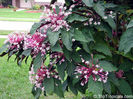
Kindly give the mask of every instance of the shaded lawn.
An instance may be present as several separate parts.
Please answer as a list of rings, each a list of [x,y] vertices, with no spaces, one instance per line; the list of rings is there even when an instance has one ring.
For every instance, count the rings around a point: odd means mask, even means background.
[[[7,56],[3,56],[5,57],[0,57],[0,99],[34,99],[34,98],[31,93],[32,85],[32,83],[31,85],[28,78],[28,74],[30,61],[28,61],[28,64],[24,64],[24,62],[21,67],[17,66],[16,62],[14,62],[14,60],[15,56],[12,57],[9,61],[8,63],[7,60]],[[76,97],[77,96],[75,96],[70,92],[66,92],[65,95],[66,98],[64,99],[81,99],[81,96],[80,95]],[[61,99],[55,95],[52,95],[50,96],[45,97],[45,99]],[[0,47],[2,46],[5,39],[1,39],[0,37]],[[40,98],[40,99],[44,99],[44,98],[43,94]]]
[[[37,18],[38,19],[40,17],[41,13],[28,13],[24,12],[28,10],[26,10],[14,12],[13,9],[3,8],[1,8],[0,11],[0,17],[4,17],[13,18]]]
[[[0,30],[0,35],[7,35],[11,33],[12,32],[14,31],[2,30]]]
[[[17,31],[5,30],[0,30],[0,35],[7,35],[13,32],[18,32],[18,33],[22,32],[27,33],[27,31],[23,31],[19,30],[21,31]]]
[[[35,22],[39,21],[39,20],[41,13],[27,13],[25,12],[29,10],[26,10],[14,12],[13,9],[4,8],[0,8],[0,20],[5,21],[30,21]],[[21,18],[23,19],[18,19]],[[15,18],[17,19],[14,19]]]

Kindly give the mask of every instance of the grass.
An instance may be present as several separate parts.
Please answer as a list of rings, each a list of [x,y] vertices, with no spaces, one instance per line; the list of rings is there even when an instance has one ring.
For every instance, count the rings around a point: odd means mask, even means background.
[[[38,20],[40,17],[41,13],[27,13],[25,12],[29,10],[18,11],[14,12],[13,9],[5,8],[0,8],[0,20],[2,20],[6,21],[4,20],[9,21],[38,21]]]
[[[7,30],[0,30],[0,35],[7,35],[15,31]],[[27,31],[16,31],[19,32],[23,32],[27,33]]]
[[[11,33],[12,32],[14,31],[4,30],[0,30],[0,35],[7,35]]]
[[[7,56],[3,56],[5,57],[0,57],[0,99],[34,99],[33,95],[31,93],[32,86],[29,81],[28,77],[28,73],[30,61],[29,61],[27,65],[23,63],[21,67],[17,66],[15,61],[14,63],[14,60],[15,56],[12,57],[9,61],[10,62],[5,61],[7,60]],[[81,99],[81,96],[80,95],[76,97],[70,92],[66,92],[68,93],[65,93],[65,97],[67,97],[64,99]],[[58,99],[60,98],[55,95],[53,95],[45,97],[45,99]],[[0,37],[0,47],[2,46],[5,39],[1,39]],[[43,94],[40,98],[40,99],[44,99],[44,98]]]

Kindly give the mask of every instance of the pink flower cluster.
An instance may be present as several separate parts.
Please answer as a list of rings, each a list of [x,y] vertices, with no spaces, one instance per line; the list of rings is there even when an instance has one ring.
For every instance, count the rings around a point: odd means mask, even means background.
[[[119,70],[119,71],[115,73],[116,77],[119,78],[123,78],[124,72],[123,70]]]
[[[25,36],[25,34],[21,32],[22,33],[20,33],[15,32],[8,35],[8,39],[9,40],[5,41],[10,43],[10,48],[13,49],[15,48],[18,49],[20,48],[20,44],[24,43],[22,41],[24,40]]]
[[[77,64],[79,65],[78,66],[75,71],[76,71],[75,74],[80,75],[75,77],[80,78],[81,82],[81,86],[84,86],[89,80],[90,76],[92,76],[94,81],[98,81],[106,83],[107,81],[108,76],[108,72],[103,70],[103,68],[101,68],[98,64],[94,65],[93,63],[90,63],[90,61],[87,61],[83,60],[84,65]]]
[[[59,52],[52,52],[54,53],[50,54],[50,58],[51,60],[54,59],[54,62],[50,62],[51,66],[53,64],[55,64],[59,62],[59,64],[60,64],[65,61],[65,58],[63,53]]]
[[[30,72],[29,70],[29,79],[33,85],[34,83],[37,89],[38,88],[42,88],[40,89],[44,90],[44,86],[43,88],[42,84],[44,80],[44,79],[49,78],[51,78],[52,76],[52,78],[60,80],[60,77],[59,77],[57,72],[54,70],[49,69],[45,66],[41,66],[40,70],[39,68],[37,72],[38,73],[35,73],[33,67],[32,67]]]
[[[49,9],[45,7],[44,9],[45,15],[43,15],[42,14],[41,19],[47,19],[45,21],[49,23],[49,25],[48,23],[46,27],[46,25],[44,26],[45,28],[50,27],[53,31],[57,31],[62,28],[64,27],[68,30],[69,30],[69,26],[70,27],[64,19],[66,17],[70,14],[72,13],[70,11],[66,12],[65,10],[67,9],[62,6],[59,7],[59,13],[56,12],[56,6],[54,5],[52,5],[52,10]]]
[[[48,52],[50,49],[50,43],[48,42],[43,43],[46,38],[47,38],[46,34],[42,34],[38,32],[34,33],[36,34],[31,35],[27,35],[25,38],[24,46],[24,50],[29,49],[27,48],[32,48],[33,52],[32,50],[32,54],[36,56],[36,53],[37,55],[40,51],[42,54],[43,55],[45,55],[47,50]]]

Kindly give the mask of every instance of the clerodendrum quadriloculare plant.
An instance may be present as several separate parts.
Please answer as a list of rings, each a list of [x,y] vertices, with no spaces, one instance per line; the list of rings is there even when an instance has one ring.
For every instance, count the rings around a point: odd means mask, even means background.
[[[133,78],[132,80],[133,72],[133,49],[132,51],[133,43],[133,9],[131,0],[124,1],[120,0],[114,1],[116,0],[65,0],[65,4],[58,6],[53,4],[48,7],[44,9],[44,15],[41,16],[40,22],[34,24],[31,29],[30,33],[27,34],[23,33],[13,33],[8,36],[8,39],[0,50],[1,56],[8,54],[9,59],[14,53],[16,56],[17,64],[20,65],[23,60],[27,60],[30,55],[32,59],[30,67],[29,76],[30,81],[34,86],[32,90],[33,95],[38,98],[43,91],[44,95],[55,93],[60,97],[64,97],[65,90],[71,90],[76,96],[79,92],[91,98],[94,95],[132,95],[133,87]],[[52,0],[52,4],[53,3],[57,0]]]

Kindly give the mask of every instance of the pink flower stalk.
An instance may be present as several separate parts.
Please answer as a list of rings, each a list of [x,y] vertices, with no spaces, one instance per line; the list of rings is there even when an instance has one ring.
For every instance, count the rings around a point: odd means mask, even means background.
[[[91,65],[90,61],[85,61],[83,60],[84,65],[78,64],[78,66],[75,71],[77,71],[74,73],[80,75],[76,77],[80,78],[81,82],[81,86],[83,86],[87,83],[88,83],[90,76],[92,76],[94,81],[98,81],[106,83],[107,81],[108,76],[108,72],[103,70],[103,68],[101,68],[98,64],[94,65],[93,62]]]
[[[10,34],[8,36],[8,41],[12,44],[18,44],[22,41],[24,40],[25,34],[23,33],[15,33],[17,32]]]
[[[59,63],[60,64],[65,61],[65,57],[63,53],[57,52],[53,52],[55,53],[50,54],[50,59],[54,59],[54,62],[51,62],[51,64],[56,64],[58,61]]]
[[[46,24],[49,25],[46,27],[50,27],[53,31],[57,31],[62,28],[64,27],[68,30],[69,30],[69,26],[70,27],[64,19],[64,17],[66,17],[70,14],[72,13],[70,11],[66,12],[65,10],[67,9],[63,8],[63,6],[60,6],[59,9],[59,13],[56,12],[56,9],[54,4],[52,7],[52,10],[48,9],[49,8],[44,8],[44,12],[46,12],[48,13],[45,13],[44,18],[42,15],[41,19],[45,18],[47,20],[44,20],[50,24]]]
[[[112,31],[113,36],[117,36],[117,32],[113,30]]]
[[[42,88],[43,91],[44,89],[44,87],[42,87],[42,82],[43,84],[44,79],[48,78],[52,78],[51,77],[55,79],[59,79],[60,81],[60,77],[59,77],[57,72],[54,70],[52,70],[45,67],[47,66],[41,66],[40,70],[39,68],[38,70],[36,74],[35,74],[33,69],[32,68],[34,67],[32,67],[30,72],[29,73],[30,77],[29,77],[32,84],[36,84],[34,85],[38,88]]]
[[[50,50],[50,44],[48,42],[44,43],[43,43],[46,38],[47,38],[46,34],[42,34],[38,32],[36,32],[36,33],[32,35],[28,35],[25,37],[24,46],[24,50],[29,49],[27,48],[32,48],[33,50],[32,54],[36,56],[41,50],[42,55],[45,55],[46,53],[46,51]]]
[[[20,45],[24,39],[25,35],[25,34],[21,32],[22,33],[17,33],[15,32],[8,35],[8,40],[6,41],[10,42],[10,48],[13,49],[15,48],[18,49],[20,48]]]

